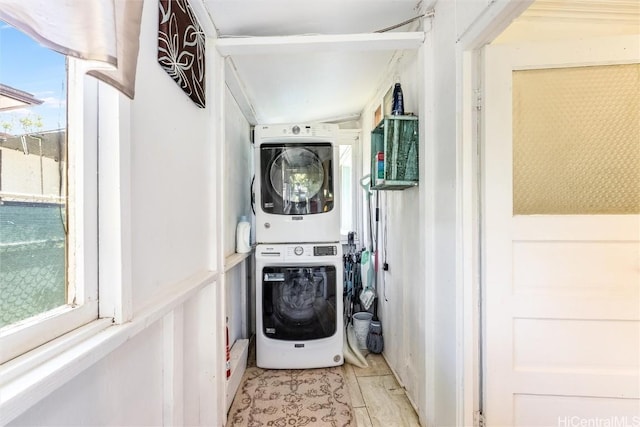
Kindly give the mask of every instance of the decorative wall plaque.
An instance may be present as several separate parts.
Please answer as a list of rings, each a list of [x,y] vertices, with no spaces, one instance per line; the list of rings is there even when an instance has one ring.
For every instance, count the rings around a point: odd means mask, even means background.
[[[158,61],[161,66],[192,100],[201,108],[205,108],[205,37],[187,0],[159,0],[158,54]]]

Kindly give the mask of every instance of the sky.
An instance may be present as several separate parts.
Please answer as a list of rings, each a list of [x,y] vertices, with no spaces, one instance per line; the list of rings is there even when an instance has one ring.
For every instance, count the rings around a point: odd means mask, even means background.
[[[0,113],[0,132],[6,132],[3,124],[9,123],[13,126],[7,133],[14,134],[22,134],[23,130],[19,119],[29,115],[33,117],[37,115],[41,116],[43,125],[41,131],[60,129],[66,127],[66,61],[64,56],[40,45],[22,33],[0,20],[0,83],[27,92],[44,101],[42,105]]]

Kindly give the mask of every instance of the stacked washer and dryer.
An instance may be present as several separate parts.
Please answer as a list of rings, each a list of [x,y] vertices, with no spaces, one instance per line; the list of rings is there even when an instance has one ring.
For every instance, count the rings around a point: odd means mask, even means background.
[[[337,125],[327,124],[300,124],[296,125],[260,125],[255,127],[255,168],[256,260],[256,362],[259,367],[272,369],[315,368],[341,365],[343,361],[342,251],[340,241],[340,224],[338,166]]]

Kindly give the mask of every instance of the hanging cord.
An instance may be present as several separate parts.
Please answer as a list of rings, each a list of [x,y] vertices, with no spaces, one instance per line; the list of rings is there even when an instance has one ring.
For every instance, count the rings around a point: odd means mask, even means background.
[[[413,22],[420,19],[427,17],[433,17],[435,14],[434,10],[432,10],[420,15],[416,16],[394,25],[379,30],[373,31],[376,33],[383,33],[403,26]]]
[[[255,192],[254,188],[255,180],[255,174],[254,174],[251,181],[250,188],[250,202],[252,211],[254,215],[256,215],[255,206]]]
[[[375,205],[375,235],[374,240],[375,246],[374,246],[376,254],[377,254],[378,250],[379,232],[380,210],[380,200],[379,191],[375,191],[375,200],[376,198]],[[377,269],[377,264],[376,267]]]
[[[374,263],[374,267],[373,286],[377,294],[378,284],[378,272],[380,271],[379,264],[380,257],[379,256],[379,232],[380,210],[380,191],[376,191],[375,194],[376,199],[375,218],[375,242]]]

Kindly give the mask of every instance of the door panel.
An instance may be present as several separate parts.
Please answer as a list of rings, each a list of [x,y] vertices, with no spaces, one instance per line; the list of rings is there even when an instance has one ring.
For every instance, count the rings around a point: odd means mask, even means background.
[[[552,69],[562,72],[573,67],[639,63],[639,37],[620,37],[595,41],[565,42],[552,44],[487,46],[484,51],[483,182],[483,283],[485,327],[484,336],[485,415],[488,426],[571,425],[582,420],[623,420],[640,423],[640,220],[638,203],[633,200],[624,207],[626,214],[590,215],[588,196],[599,200],[598,212],[610,213],[602,199],[608,200],[607,192],[589,195],[593,185],[581,185],[581,205],[577,208],[569,206],[570,215],[514,215],[514,198],[528,195],[514,194],[514,175],[522,171],[541,177],[539,185],[525,186],[524,191],[537,191],[544,203],[545,180],[560,185],[555,188],[554,210],[572,197],[573,180],[592,173],[594,165],[606,164],[607,139],[600,148],[583,142],[592,136],[583,132],[588,127],[569,114],[561,126],[544,115],[570,96],[560,91],[547,91],[537,107],[543,113],[514,117],[514,80],[514,70]],[[560,164],[573,169],[559,178],[549,177],[548,161],[524,157],[514,164],[514,138],[521,138],[514,128],[522,125],[521,120],[533,121],[536,128],[530,144],[554,142],[552,156],[563,156]],[[640,152],[637,123],[640,119],[640,109],[631,101],[627,115],[616,118],[623,124],[601,134],[598,138],[611,138],[612,146],[620,142],[620,132],[632,132],[625,149],[633,156]],[[640,167],[634,159],[629,166],[608,166],[611,173],[593,172],[593,182],[616,178],[620,168],[633,177],[640,176]],[[601,97],[582,97],[575,103],[598,117]],[[585,153],[590,159],[586,170],[580,168]],[[626,186],[629,195],[636,198],[633,187]],[[570,193],[562,197],[562,186]],[[585,82],[584,92],[591,90]],[[603,162],[593,162],[594,156]]]

